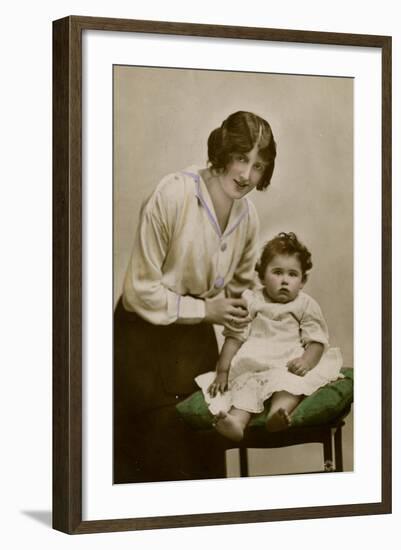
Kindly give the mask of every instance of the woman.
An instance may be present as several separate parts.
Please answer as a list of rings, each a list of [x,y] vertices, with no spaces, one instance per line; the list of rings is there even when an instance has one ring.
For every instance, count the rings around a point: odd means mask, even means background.
[[[208,141],[208,167],[203,169],[193,166],[165,177],[142,207],[136,238],[121,297],[116,308],[114,326],[114,479],[115,483],[225,477],[223,444],[212,434],[195,432],[186,426],[176,414],[175,404],[196,390],[194,377],[215,367],[219,352],[212,324],[219,324],[234,330],[241,330],[249,321],[245,300],[238,297],[252,282],[258,251],[258,221],[255,209],[245,196],[253,189],[264,190],[269,184],[274,168],[276,149],[271,128],[265,120],[252,113],[240,111],[231,115],[210,134]]]

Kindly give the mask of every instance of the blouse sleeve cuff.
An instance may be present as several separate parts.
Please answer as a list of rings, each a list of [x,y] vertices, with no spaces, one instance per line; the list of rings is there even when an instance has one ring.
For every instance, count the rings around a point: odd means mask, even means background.
[[[190,297],[192,296],[182,296],[176,295],[176,301],[175,308],[176,306],[177,323],[183,323],[194,324],[203,321],[206,313],[205,308],[205,301],[201,299]]]

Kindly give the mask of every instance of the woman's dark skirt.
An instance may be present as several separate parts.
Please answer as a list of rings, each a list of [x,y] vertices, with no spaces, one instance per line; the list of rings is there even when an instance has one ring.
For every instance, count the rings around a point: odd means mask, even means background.
[[[218,357],[216,337],[212,326],[204,323],[193,325],[174,325],[161,326],[148,323],[136,314],[125,310],[120,299],[117,305],[114,318],[114,366],[113,389],[114,416],[113,420],[114,446],[114,483],[120,483],[217,478],[225,476],[224,443],[216,432],[192,430],[178,415],[175,407],[177,403],[198,389],[194,381],[195,376],[206,371],[214,370]]]

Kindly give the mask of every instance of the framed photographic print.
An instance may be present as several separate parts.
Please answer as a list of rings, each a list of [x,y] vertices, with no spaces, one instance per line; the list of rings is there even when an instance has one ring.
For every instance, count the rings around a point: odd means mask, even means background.
[[[391,37],[70,16],[53,22],[53,229],[54,233],[53,310],[53,527],[68,534],[391,513]]]

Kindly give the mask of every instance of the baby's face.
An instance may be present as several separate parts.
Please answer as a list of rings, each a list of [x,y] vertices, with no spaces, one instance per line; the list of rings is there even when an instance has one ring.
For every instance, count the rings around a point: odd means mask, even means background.
[[[304,285],[303,279],[303,275],[300,262],[296,255],[279,255],[274,256],[266,268],[263,279],[263,284],[267,294],[273,302],[287,303],[295,299]]]

